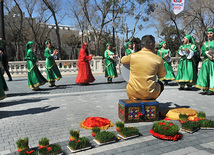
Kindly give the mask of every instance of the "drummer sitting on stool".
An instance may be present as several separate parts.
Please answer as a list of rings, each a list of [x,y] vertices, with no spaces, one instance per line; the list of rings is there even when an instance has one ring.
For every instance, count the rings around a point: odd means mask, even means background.
[[[155,99],[160,95],[164,88],[163,83],[159,82],[160,81],[156,82],[156,75],[161,78],[165,76],[166,74],[166,70],[165,70],[162,58],[153,53],[155,46],[155,38],[151,35],[146,35],[142,37],[141,45],[142,43],[142,48],[139,52],[131,54],[132,55],[124,56],[121,60],[122,64],[130,64],[130,76],[128,84],[126,90],[127,88],[127,94],[130,100],[131,99]]]

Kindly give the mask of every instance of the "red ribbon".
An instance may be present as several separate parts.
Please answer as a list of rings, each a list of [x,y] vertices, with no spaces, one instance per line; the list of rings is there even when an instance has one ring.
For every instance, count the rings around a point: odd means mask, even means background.
[[[161,125],[165,125],[167,123],[165,123],[164,123],[161,122],[157,124]]]
[[[51,147],[47,147],[48,152],[50,152],[52,148]]]
[[[169,123],[169,126],[175,125],[173,123]]]
[[[182,135],[181,134],[177,134],[173,136],[168,136],[160,134],[155,132],[151,129],[150,132],[152,135],[160,139],[163,139],[176,141],[182,138]]]
[[[26,151],[27,154],[30,154],[34,152],[33,150],[29,151]]]
[[[163,127],[163,129],[169,129],[167,127]]]
[[[130,127],[128,128],[132,130],[134,128]]]
[[[75,143],[79,143],[81,141],[79,140]]]
[[[138,114],[139,117],[143,117],[143,113],[142,112]]]

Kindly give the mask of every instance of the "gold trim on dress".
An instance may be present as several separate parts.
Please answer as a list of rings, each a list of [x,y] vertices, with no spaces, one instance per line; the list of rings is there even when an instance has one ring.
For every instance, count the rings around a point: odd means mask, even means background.
[[[6,98],[8,96],[5,95],[1,97],[0,96],[0,100],[2,100]]]
[[[57,81],[61,79],[62,77],[62,76],[55,79],[48,79],[49,83],[51,81]]]
[[[40,86],[45,84],[47,81],[42,83],[37,83],[33,85],[28,85],[28,87],[32,88]]]

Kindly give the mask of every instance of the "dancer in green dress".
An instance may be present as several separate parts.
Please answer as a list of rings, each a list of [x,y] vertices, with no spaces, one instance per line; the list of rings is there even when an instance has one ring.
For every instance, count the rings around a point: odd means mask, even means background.
[[[62,76],[59,70],[55,61],[55,60],[57,56],[56,56],[58,52],[58,50],[52,50],[51,48],[51,44],[50,40],[47,40],[45,43],[46,47],[44,55],[46,58],[46,66],[47,78],[49,82],[49,87],[51,87],[55,86],[55,81],[56,81],[62,78]]]
[[[208,35],[209,40],[203,43],[201,50],[201,56],[205,57],[204,58],[202,62],[202,64],[199,75],[197,81],[196,86],[204,91],[204,94],[208,93],[209,94],[214,94],[214,28],[209,28],[207,32],[207,37]]]
[[[157,55],[161,57],[163,59],[165,70],[166,68],[167,75],[166,73],[165,77],[161,78],[158,78],[159,81],[162,81],[163,80],[166,86],[169,83],[167,82],[175,79],[175,76],[173,70],[171,66],[171,51],[168,49],[166,49],[166,41],[164,41],[160,43],[159,46],[159,50],[157,51]]]
[[[8,89],[8,88],[5,80],[2,72],[2,68],[0,66],[0,100],[2,100],[7,97],[4,92],[9,90]],[[1,54],[2,54],[4,50],[1,48],[0,49],[0,65],[2,63],[2,59]]]
[[[133,44],[133,50],[132,47],[132,42],[130,41],[126,43],[126,55],[128,55],[135,52],[135,44]]]
[[[116,68],[115,58],[119,57],[117,56],[119,55],[115,55],[112,51],[110,51],[111,46],[109,42],[106,46],[107,48],[105,52],[104,51],[105,65],[105,77],[107,77],[107,81],[108,83],[112,83],[112,78],[116,78],[118,76]]]
[[[44,85],[47,81],[42,75],[39,70],[36,64],[37,58],[32,49],[33,49],[33,47],[34,41],[29,41],[26,45],[26,52],[25,56],[27,60],[27,69],[28,83],[28,87],[33,88],[31,89],[36,91],[40,90],[39,86]]]
[[[181,84],[179,90],[184,90],[185,85],[188,85],[187,90],[191,90],[192,89],[192,85],[194,85],[196,84],[197,76],[196,63],[194,59],[194,55],[198,54],[197,53],[197,48],[195,44],[194,40],[191,35],[186,35],[184,38],[184,44],[179,47],[178,54],[181,56],[180,61],[178,67],[177,74],[176,78],[174,82]]]

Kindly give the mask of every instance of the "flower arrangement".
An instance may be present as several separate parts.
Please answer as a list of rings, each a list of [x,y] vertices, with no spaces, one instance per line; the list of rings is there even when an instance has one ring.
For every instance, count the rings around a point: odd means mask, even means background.
[[[194,121],[188,121],[182,124],[182,129],[189,131],[192,131],[190,132],[194,131],[199,128],[200,124],[198,122]]]
[[[20,155],[37,155],[37,151],[36,151],[28,148],[18,153]]]
[[[82,137],[81,138],[71,141],[70,140],[68,145],[71,150],[76,150],[85,148],[90,147],[90,140],[88,138]]]
[[[183,135],[179,134],[179,127],[175,124],[171,123],[173,122],[162,121],[158,121],[154,123],[152,129],[150,131],[151,134],[156,137],[162,139],[171,140],[176,141],[182,138],[182,136]]]
[[[116,122],[116,129],[118,132],[122,129],[124,128],[124,122],[120,121]]]
[[[48,147],[49,145],[49,139],[45,137],[43,139],[42,137],[40,141],[39,139],[39,148],[41,149],[45,147]]]
[[[38,150],[38,155],[56,155],[62,153],[62,150],[60,145],[56,144],[52,144],[47,147],[45,147],[43,148]]]
[[[95,140],[96,140],[100,143],[110,142],[116,140],[116,135],[115,137],[114,133],[107,131],[103,131],[99,132],[97,135],[96,133]]]
[[[199,120],[198,122],[201,128],[214,128],[214,121],[205,119],[203,120]]]
[[[100,131],[100,128],[98,127],[94,128],[93,128],[91,133],[93,137],[95,137],[97,133],[101,132]]]
[[[28,144],[29,138],[27,137],[23,139],[19,138],[16,143],[17,145],[18,152],[20,152],[27,149],[28,148],[29,148]]]
[[[124,137],[130,137],[136,135],[140,134],[139,133],[139,130],[135,127],[126,127],[122,128],[119,132],[119,134],[123,136]]]
[[[199,111],[201,112],[198,112],[197,116],[199,120],[204,119],[206,119],[206,115],[205,112]]]
[[[80,130],[74,131],[75,130],[70,130],[70,138],[69,136],[70,141],[75,140],[79,138],[79,134]]]
[[[179,117],[179,122],[182,123],[186,122],[188,120],[188,116],[185,114],[180,114]]]

